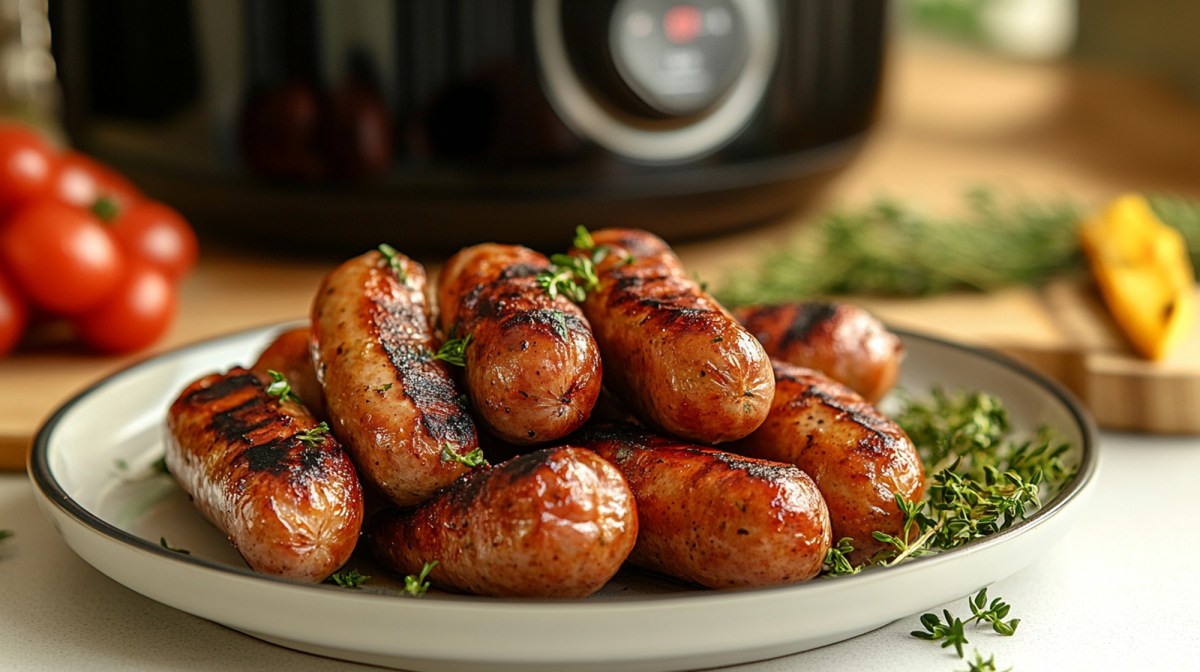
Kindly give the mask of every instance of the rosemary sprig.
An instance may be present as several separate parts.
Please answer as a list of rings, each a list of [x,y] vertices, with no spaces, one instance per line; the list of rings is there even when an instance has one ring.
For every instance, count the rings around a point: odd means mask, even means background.
[[[1039,202],[1026,199],[1002,199],[992,190],[978,187],[965,194],[966,210],[961,216],[933,216],[893,198],[880,198],[863,208],[832,211],[811,222],[797,238],[783,248],[766,252],[758,263],[727,275],[715,295],[726,305],[781,302],[823,295],[851,294],[918,296],[960,289],[990,290],[1019,284],[1040,285],[1053,278],[1086,272],[1086,265],[1078,243],[1077,226],[1086,212],[1080,205],[1066,200]],[[1195,269],[1200,269],[1200,203],[1153,194],[1147,199],[1162,221],[1178,229],[1187,242]]]
[[[433,354],[433,359],[444,361],[454,366],[465,367],[466,350],[472,337],[469,333],[465,338],[453,338],[444,342],[437,352]]]
[[[396,275],[398,280],[402,283],[407,283],[407,273],[402,256],[395,248],[390,245],[384,243],[379,245],[377,249],[383,257],[385,263]]]

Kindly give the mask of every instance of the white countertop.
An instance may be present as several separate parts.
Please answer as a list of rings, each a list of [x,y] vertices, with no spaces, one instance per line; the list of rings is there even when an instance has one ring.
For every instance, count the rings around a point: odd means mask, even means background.
[[[983,627],[968,626],[968,658],[972,647],[994,657],[999,670],[1170,670],[1197,669],[1196,646],[1200,641],[1200,585],[1194,579],[1200,548],[1197,520],[1200,515],[1200,437],[1155,437],[1104,432],[1101,439],[1098,481],[1075,528],[1035,563],[989,588],[989,597],[1001,597],[1013,606],[1009,617],[1022,619],[1015,636],[1004,638]],[[0,474],[0,528],[16,533],[0,543],[0,669],[36,671],[81,670],[250,670],[279,669],[331,670],[372,668],[307,655],[280,648],[144,598],[107,578],[74,555],[37,507],[31,484],[22,473]],[[920,625],[917,614],[848,641],[796,655],[728,669],[764,672],[823,670],[966,670],[968,665],[949,650],[908,635]],[[970,615],[965,598],[944,606],[960,617]]]

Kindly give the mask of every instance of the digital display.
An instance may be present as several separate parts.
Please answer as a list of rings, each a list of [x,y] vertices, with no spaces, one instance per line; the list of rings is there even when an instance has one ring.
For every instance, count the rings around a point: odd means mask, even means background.
[[[610,41],[615,67],[625,82],[640,99],[660,112],[671,115],[687,115],[700,113],[719,99],[732,83],[746,60],[747,40],[736,5],[729,0],[621,0],[615,5],[610,28]]]

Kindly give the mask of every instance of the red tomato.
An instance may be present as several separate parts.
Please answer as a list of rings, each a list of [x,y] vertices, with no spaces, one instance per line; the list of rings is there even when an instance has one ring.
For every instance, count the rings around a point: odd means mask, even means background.
[[[130,266],[124,280],[113,297],[96,309],[79,317],[75,323],[80,339],[88,346],[98,351],[115,354],[127,353],[142,349],[157,341],[167,330],[175,314],[177,299],[174,286],[162,272],[145,263],[133,262]]]
[[[0,262],[33,305],[56,314],[71,315],[88,311],[106,301],[118,287],[124,275],[125,255],[106,226],[90,213],[50,199],[44,199],[29,203],[14,214],[0,233]]]
[[[35,197],[44,194],[49,185],[54,162],[54,152],[40,135],[32,129],[17,124],[0,124],[0,213],[8,213]]]
[[[152,200],[142,200],[134,203],[112,222],[112,232],[129,256],[144,260],[165,273],[173,280],[177,280],[189,272],[195,264],[198,254],[198,243],[194,231],[183,217],[176,211],[163,203]]]
[[[0,273],[0,357],[10,352],[20,339],[28,321],[28,310],[24,300],[13,283],[8,280],[4,275]]]
[[[63,201],[84,208],[91,208],[99,197],[105,196],[114,200],[119,208],[124,209],[142,198],[141,193],[133,183],[110,167],[87,155],[76,151],[67,151],[59,157],[52,181],[54,194]]]

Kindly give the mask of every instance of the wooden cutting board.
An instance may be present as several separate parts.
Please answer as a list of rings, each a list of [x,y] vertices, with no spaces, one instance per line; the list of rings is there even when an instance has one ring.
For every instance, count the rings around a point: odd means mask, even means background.
[[[1200,329],[1193,329],[1189,340],[1166,361],[1153,363],[1138,359],[1124,342],[1088,283],[1063,281],[1040,290],[1017,288],[989,294],[956,294],[920,299],[846,298],[865,307],[895,327],[916,330],[970,344],[993,348],[1016,358],[1064,384],[1082,400],[1103,427],[1147,432],[1200,434]],[[104,376],[158,352],[233,331],[300,318],[307,313],[313,291],[331,263],[259,260],[236,256],[216,256],[206,260],[184,286],[180,314],[168,335],[154,350],[125,358],[92,357],[65,343],[54,343],[54,334],[43,335],[49,344],[15,353],[0,361],[0,468],[23,469],[27,447],[38,428],[61,403]]]

